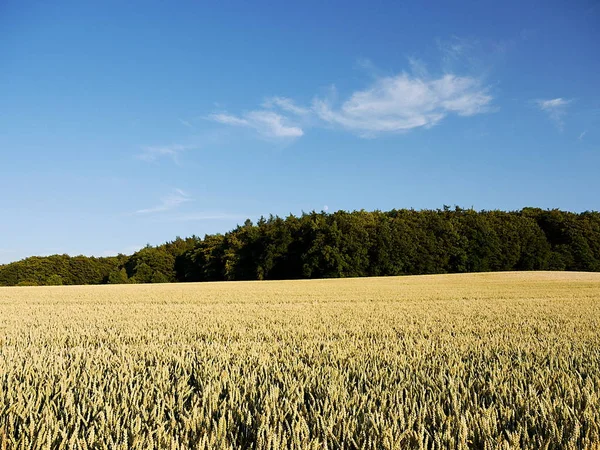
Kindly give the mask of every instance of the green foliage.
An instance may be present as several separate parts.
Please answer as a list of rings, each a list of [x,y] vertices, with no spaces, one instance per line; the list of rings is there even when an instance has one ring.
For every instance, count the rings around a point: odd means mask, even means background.
[[[157,278],[160,273],[160,279],[165,280],[160,282],[171,282],[176,281],[174,268],[176,257],[164,247],[152,247],[148,245],[131,256],[126,263],[125,266],[128,276],[137,283],[151,283],[156,274]]]
[[[152,275],[150,283],[169,283],[170,281],[165,275],[160,272],[154,272]]]
[[[129,282],[129,281],[126,270],[124,267],[120,269],[116,269],[110,272],[108,276],[108,283],[111,284],[125,284]]]
[[[51,275],[47,278],[46,279],[44,284],[48,286],[59,286],[63,285],[63,280],[61,276],[56,274],[52,274],[54,275]]]
[[[136,264],[135,269],[134,275],[130,279],[132,283],[151,283],[153,278],[154,272],[151,267],[147,264],[143,262]]]
[[[479,211],[445,207],[443,210],[394,210],[387,212],[341,211],[331,214],[311,212],[298,217],[290,216],[284,219],[277,217],[261,218],[255,226],[249,221],[224,235],[207,236],[192,249],[179,257],[177,279],[184,281],[318,278],[522,270],[567,270],[600,271],[600,214],[596,212],[578,214],[555,210],[547,211],[531,208],[513,212],[495,211]]]
[[[79,256],[71,257],[67,255],[53,255],[45,257],[32,257],[3,266],[0,270],[0,285],[6,286],[17,285],[22,282],[33,283],[37,285],[44,285],[56,280],[54,276],[61,277],[63,285],[101,284],[106,282],[111,271],[117,268],[123,259],[122,257],[114,257],[102,258]]]
[[[586,212],[579,214],[557,210],[526,208],[520,211],[477,211],[445,206],[442,210],[411,210],[335,212],[331,214],[312,212],[297,216],[261,218],[255,225],[249,220],[228,233],[177,239],[155,247],[149,245],[130,256],[122,255],[106,258],[60,255],[28,258],[17,262],[0,266],[0,285],[15,285],[22,283],[49,284],[52,274],[61,277],[63,284],[142,283],[186,281],[252,280],[349,277],[521,270],[557,270],[600,271],[600,212]]]

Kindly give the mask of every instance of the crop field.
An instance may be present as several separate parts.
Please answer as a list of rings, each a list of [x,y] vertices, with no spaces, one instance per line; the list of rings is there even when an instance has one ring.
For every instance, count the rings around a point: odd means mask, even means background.
[[[600,448],[600,274],[552,272],[512,273],[299,281],[184,284],[0,288],[0,449],[419,449]]]

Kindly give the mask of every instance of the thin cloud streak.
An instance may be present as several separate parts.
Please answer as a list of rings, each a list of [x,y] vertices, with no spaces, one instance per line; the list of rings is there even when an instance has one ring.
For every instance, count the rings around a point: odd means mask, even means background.
[[[194,129],[194,127],[189,121],[182,119],[178,119],[181,124],[191,129]]]
[[[473,54],[478,52],[475,51],[481,46],[477,39],[470,39],[462,37],[454,36],[449,40],[436,40],[438,48],[442,55],[442,64],[443,70],[447,73],[451,73],[464,68],[471,70],[480,64]]]
[[[539,109],[547,114],[549,117],[555,124],[561,132],[564,128],[564,119],[563,119],[566,114],[566,109],[572,101],[567,99],[559,98],[556,98],[547,100],[539,99],[535,101]]]
[[[160,204],[150,208],[142,209],[135,211],[135,214],[142,215],[169,211],[174,209],[180,206],[185,203],[189,202],[194,200],[186,193],[180,189],[174,189],[172,193],[160,199]]]
[[[151,163],[155,162],[161,158],[166,157],[171,158],[176,164],[180,164],[178,158],[181,153],[190,150],[197,149],[199,146],[190,146],[175,144],[174,145],[160,146],[145,146],[141,148],[142,152],[136,156],[139,159]]]
[[[207,118],[211,120],[225,125],[245,127],[255,130],[259,134],[267,138],[286,139],[301,137],[304,133],[300,127],[291,124],[288,118],[272,111],[264,110],[255,110],[246,113],[240,116],[224,113],[218,113],[210,114]]]
[[[311,110],[308,108],[298,106],[292,99],[284,97],[272,97],[264,101],[262,107],[269,109],[276,108],[282,109],[280,110],[297,115],[302,116],[310,114]]]

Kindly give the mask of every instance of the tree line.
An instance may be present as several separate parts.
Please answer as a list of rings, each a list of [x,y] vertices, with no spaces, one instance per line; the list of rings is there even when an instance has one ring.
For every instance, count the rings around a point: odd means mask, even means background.
[[[525,208],[518,211],[478,211],[444,206],[438,210],[338,211],[334,213],[312,212],[297,216],[261,218],[256,224],[249,220],[227,233],[177,239],[158,246],[147,246],[130,256],[94,257],[59,255],[31,258],[0,266],[0,285],[109,284],[317,278],[381,276],[519,270],[547,270],[600,271],[600,212],[573,213],[554,209]]]

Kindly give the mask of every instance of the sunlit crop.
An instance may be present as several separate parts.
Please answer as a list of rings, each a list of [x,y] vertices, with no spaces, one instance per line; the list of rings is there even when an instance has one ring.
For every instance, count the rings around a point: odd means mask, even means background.
[[[593,448],[600,440],[600,274],[566,273],[499,273],[337,280],[104,286],[0,288],[0,449],[308,449]]]

